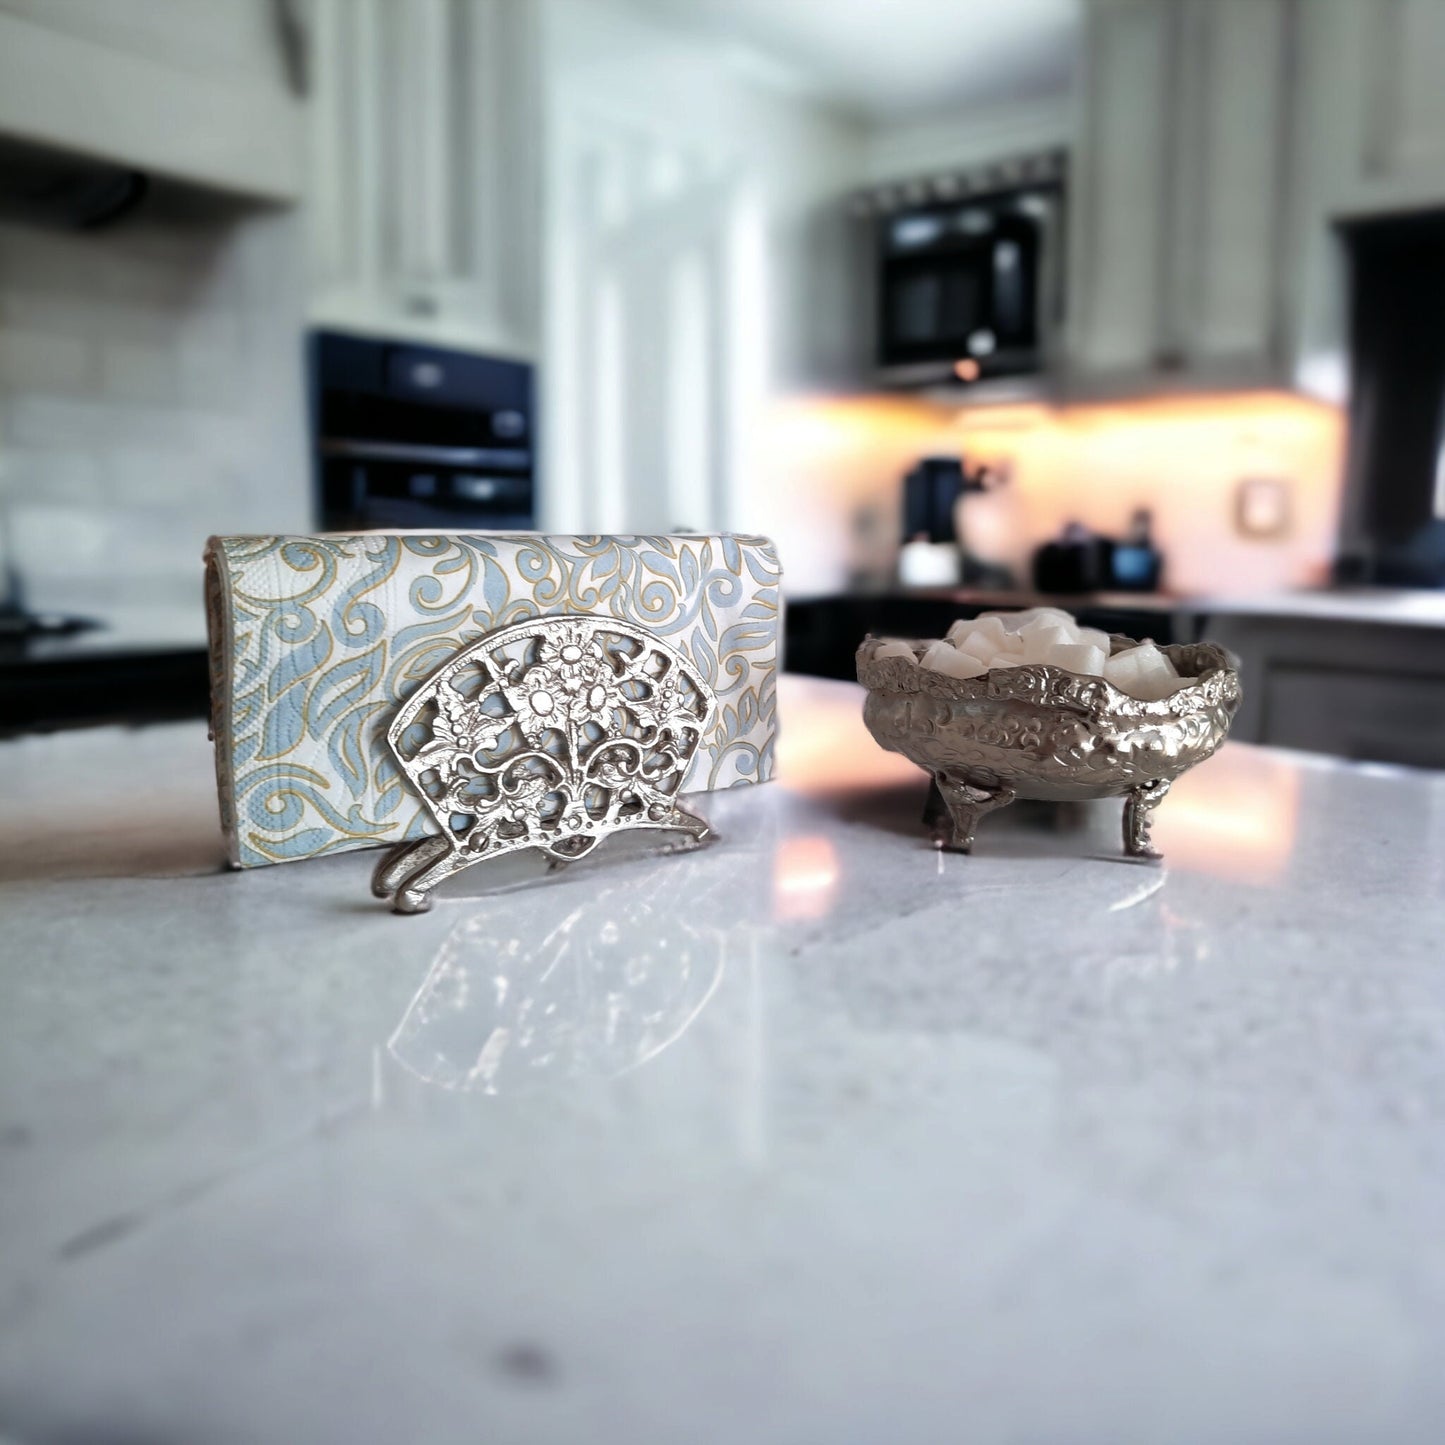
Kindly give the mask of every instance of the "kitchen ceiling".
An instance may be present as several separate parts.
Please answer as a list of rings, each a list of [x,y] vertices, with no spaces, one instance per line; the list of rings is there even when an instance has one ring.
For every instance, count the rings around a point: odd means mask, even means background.
[[[776,80],[826,100],[868,121],[902,120],[932,112],[1006,100],[1024,100],[1058,93],[1069,86],[1079,39],[1082,0],[783,0],[635,0],[638,9],[754,52]]]

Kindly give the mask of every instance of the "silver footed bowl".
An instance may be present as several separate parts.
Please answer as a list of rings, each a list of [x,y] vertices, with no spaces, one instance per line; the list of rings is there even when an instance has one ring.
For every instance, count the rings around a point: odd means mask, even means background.
[[[1181,773],[1212,755],[1225,738],[1240,701],[1240,683],[1233,660],[1225,650],[1208,642],[1160,647],[1189,685],[1158,701],[1141,701],[1100,678],[1041,664],[995,670],[975,679],[952,678],[898,656],[874,657],[881,639],[869,636],[856,651],[858,680],[867,688],[864,722],[881,747],[901,754],[931,774],[936,787],[925,815],[937,847],[969,853],[980,817],[1017,799],[1072,800],[1124,796],[1124,848],[1132,856],[1155,857],[1149,839],[1151,814]],[[1111,635],[1111,654],[1139,645],[1134,639]],[[915,657],[929,644],[916,642]]]

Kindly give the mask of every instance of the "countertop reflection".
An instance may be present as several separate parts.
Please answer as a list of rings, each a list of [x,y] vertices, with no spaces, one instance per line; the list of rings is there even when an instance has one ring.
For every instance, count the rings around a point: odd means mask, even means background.
[[[747,953],[751,931],[742,917],[724,922],[718,915],[719,902],[756,884],[754,858],[745,849],[703,859],[693,854],[627,883],[615,882],[578,901],[561,918],[534,897],[520,908],[490,906],[467,912],[453,924],[386,1047],[389,1056],[417,1079],[445,1089],[499,1095],[545,1090],[562,1080],[615,1078],[647,1063],[679,1039],[715,994],[729,960]]]
[[[235,874],[220,872],[209,751],[200,725],[29,738],[0,747],[0,1435],[19,1439],[560,1441],[1045,1439],[1087,1442],[1431,1440],[1445,1400],[1433,1363],[1445,1345],[1445,1011],[1445,778],[1231,745],[1179,783],[1156,817],[1162,868],[1118,857],[1118,803],[1062,809],[1020,804],[987,820],[972,858],[933,853],[920,826],[924,778],[869,740],[855,687],[783,678],[779,782],[696,799],[722,841],[679,857],[621,848],[547,879],[462,876],[428,916],[397,919],[368,896],[369,853]]]

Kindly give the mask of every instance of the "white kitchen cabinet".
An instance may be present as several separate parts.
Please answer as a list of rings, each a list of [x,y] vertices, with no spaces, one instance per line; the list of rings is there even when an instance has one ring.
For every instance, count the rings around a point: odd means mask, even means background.
[[[1293,138],[1288,185],[1292,215],[1287,250],[1292,263],[1287,276],[1295,355],[1294,382],[1304,390],[1338,405],[1348,398],[1348,260],[1340,224],[1380,216],[1445,208],[1445,87],[1440,78],[1441,58],[1445,53],[1445,0],[1310,0],[1294,7]]]
[[[535,0],[316,0],[311,12],[315,64],[310,205],[312,248],[312,319],[321,324],[526,357],[536,354],[539,325],[539,225],[541,182],[541,54]]]
[[[1160,344],[1160,318],[1167,239],[1163,202],[1170,148],[1165,123],[1172,18],[1165,4],[1118,3],[1087,8],[1083,62],[1084,109],[1070,192],[1072,239],[1069,296],[1070,311],[1069,360],[1073,372],[1097,374],[1144,371],[1154,365]]]
[[[1284,362],[1288,316],[1281,276],[1287,213],[1290,130],[1290,31],[1293,11],[1287,0],[1100,0],[1086,10],[1082,122],[1074,171],[1068,358],[1074,384],[1143,382],[1177,374],[1180,384],[1246,384],[1277,379]]]
[[[1394,209],[1400,206],[1445,204],[1445,87],[1440,70],[1445,50],[1445,5],[1439,0],[1376,0],[1369,6],[1352,5],[1343,13],[1345,50],[1354,60],[1355,85],[1347,98],[1354,127],[1352,193],[1343,198],[1346,210]]]
[[[1318,214],[1328,220],[1445,206],[1445,86],[1441,77],[1441,59],[1445,54],[1445,4],[1438,0],[1313,0],[1299,8],[1302,156],[1316,173],[1311,186]]]

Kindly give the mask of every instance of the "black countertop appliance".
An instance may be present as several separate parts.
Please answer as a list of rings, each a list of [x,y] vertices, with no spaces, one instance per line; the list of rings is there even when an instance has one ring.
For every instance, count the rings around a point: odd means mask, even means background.
[[[435,347],[321,331],[312,336],[312,373],[320,524],[327,530],[434,528],[441,530],[502,530],[531,528],[535,513],[535,431],[533,369],[529,364]]]

